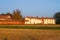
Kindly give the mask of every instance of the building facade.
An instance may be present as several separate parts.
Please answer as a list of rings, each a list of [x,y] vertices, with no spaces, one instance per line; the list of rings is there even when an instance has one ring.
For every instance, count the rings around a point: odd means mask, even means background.
[[[25,19],[25,24],[55,24],[55,19],[53,18],[43,17],[39,18],[35,17],[28,17],[28,15]]]

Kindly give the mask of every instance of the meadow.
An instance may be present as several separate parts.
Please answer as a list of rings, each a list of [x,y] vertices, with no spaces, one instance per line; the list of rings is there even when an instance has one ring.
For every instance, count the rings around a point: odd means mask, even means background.
[[[60,40],[60,29],[59,31],[60,27],[59,25],[49,25],[51,26],[47,25],[29,25],[31,26],[27,25],[0,25],[0,40]]]
[[[56,29],[59,30],[60,29],[60,25],[0,25],[0,28],[13,28],[24,29],[54,29],[52,30]]]
[[[0,28],[0,40],[60,40],[60,30],[48,30],[36,29],[16,29],[4,28]]]

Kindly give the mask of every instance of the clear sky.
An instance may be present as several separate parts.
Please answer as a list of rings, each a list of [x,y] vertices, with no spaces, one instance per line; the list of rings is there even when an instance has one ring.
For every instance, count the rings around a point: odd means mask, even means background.
[[[21,10],[22,14],[22,15],[27,16],[53,16],[55,12],[59,12],[60,10],[60,0],[0,0],[0,13],[13,12],[13,10],[17,9]]]

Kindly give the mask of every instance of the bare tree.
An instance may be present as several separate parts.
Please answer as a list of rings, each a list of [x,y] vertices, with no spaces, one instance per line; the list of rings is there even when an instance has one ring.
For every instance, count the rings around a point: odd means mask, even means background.
[[[22,20],[21,10],[20,12],[19,9],[16,9],[16,11],[15,9],[13,13],[14,19],[15,20],[23,21]]]

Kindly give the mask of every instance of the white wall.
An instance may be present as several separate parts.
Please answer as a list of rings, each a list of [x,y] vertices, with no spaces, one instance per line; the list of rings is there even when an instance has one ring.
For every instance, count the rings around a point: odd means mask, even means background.
[[[53,19],[44,19],[44,24],[55,24],[55,20]]]
[[[29,20],[24,23],[27,24],[55,24],[55,19],[45,19],[41,20],[43,19],[31,18],[25,18],[25,20]]]
[[[29,21],[25,21],[25,24],[30,24],[30,18],[26,18],[24,19]]]
[[[24,23],[27,24],[42,24],[42,20],[41,19],[31,18],[32,19],[28,18],[25,18],[25,20],[30,20]]]

